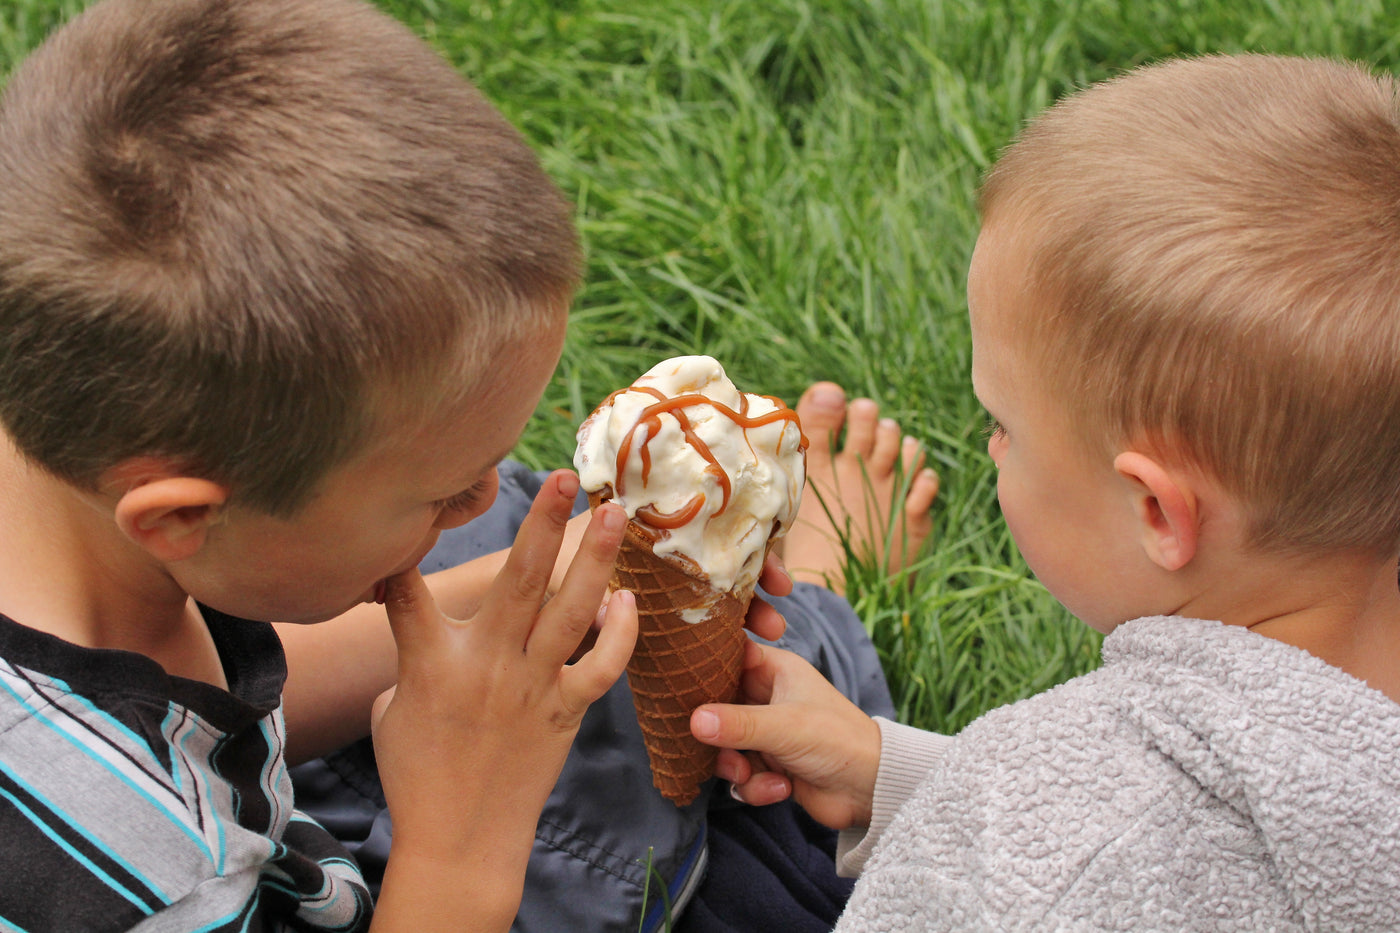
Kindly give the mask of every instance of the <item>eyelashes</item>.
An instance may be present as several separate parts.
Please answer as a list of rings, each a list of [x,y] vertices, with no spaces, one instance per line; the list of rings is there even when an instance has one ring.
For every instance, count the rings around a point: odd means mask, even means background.
[[[489,478],[483,478],[471,487],[447,499],[441,500],[434,503],[435,507],[444,511],[457,511],[467,509],[477,504],[489,485]]]
[[[982,433],[984,437],[990,440],[998,440],[1004,438],[1007,432],[1004,426],[995,418],[989,417],[983,428]]]

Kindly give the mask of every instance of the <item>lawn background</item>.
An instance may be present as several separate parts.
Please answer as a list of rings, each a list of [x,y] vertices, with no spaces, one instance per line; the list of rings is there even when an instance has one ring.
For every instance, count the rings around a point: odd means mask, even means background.
[[[981,174],[1024,121],[1067,91],[1142,63],[1178,55],[1242,51],[1344,56],[1394,70],[1400,34],[1400,8],[1374,0],[1231,0],[1158,2],[1090,0],[745,0],[741,2],[578,0],[380,0],[380,5],[427,39],[491,97],[525,134],[575,205],[588,256],[587,282],[577,302],[564,359],[516,456],[539,468],[568,464],[576,426],[598,400],[668,355],[705,351],[721,359],[741,388],[794,399],[810,381],[827,377],[876,400],[922,442],[943,479],[935,540],[909,580],[888,581],[856,560],[850,595],[881,653],[903,720],[950,732],[990,707],[1036,692],[1098,664],[1098,638],[1066,615],[1026,571],[997,514],[994,474],[983,448],[984,415],[969,391],[963,280],[976,229],[975,192]],[[84,5],[70,0],[0,0],[0,72],[5,72],[54,25]]]

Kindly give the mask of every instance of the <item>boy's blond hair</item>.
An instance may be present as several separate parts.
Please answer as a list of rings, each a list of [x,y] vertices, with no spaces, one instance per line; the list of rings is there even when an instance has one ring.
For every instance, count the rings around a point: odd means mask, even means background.
[[[19,68],[0,103],[0,420],[27,458],[79,486],[92,487],[106,468],[128,458],[157,454],[232,486],[240,502],[282,515],[296,510],[328,469],[342,462],[388,424],[463,402],[489,366],[506,367],[501,346],[563,315],[578,281],[578,245],[567,206],[515,130],[433,51],[395,21],[354,0],[106,0],[61,29]]]
[[[1207,470],[1247,505],[1254,544],[1272,549],[1359,548],[1394,554],[1400,547],[1400,118],[1395,81],[1337,62],[1248,55],[1178,61],[1139,70],[1064,100],[1032,124],[991,172],[982,196],[988,227],[1004,223],[1031,257],[1027,286],[1040,316],[1019,321],[1053,390],[1065,397],[1089,444],[1145,443]]]

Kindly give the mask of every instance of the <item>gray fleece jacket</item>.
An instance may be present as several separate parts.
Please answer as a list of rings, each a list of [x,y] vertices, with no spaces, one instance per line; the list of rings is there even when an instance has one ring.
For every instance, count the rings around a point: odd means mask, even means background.
[[[991,930],[1400,931],[1400,705],[1347,674],[1296,648],[1239,628],[1197,620],[1158,617],[1126,623],[1104,640],[1102,669],[1032,698],[988,713],[950,741],[936,736],[924,743],[926,777],[883,830],[838,927],[839,931]],[[920,742],[889,726],[886,754],[892,773],[909,769]]]

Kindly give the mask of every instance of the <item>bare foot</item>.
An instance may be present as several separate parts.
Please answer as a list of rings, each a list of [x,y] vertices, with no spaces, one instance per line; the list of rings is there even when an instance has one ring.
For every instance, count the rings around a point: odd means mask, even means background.
[[[893,575],[905,570],[932,532],[930,509],[940,488],[937,473],[924,465],[924,454],[916,438],[904,436],[895,420],[879,417],[878,405],[870,399],[856,399],[848,404],[844,390],[832,382],[819,382],[808,388],[795,407],[809,442],[807,457],[807,483],[796,521],[781,543],[780,552],[793,580],[820,584],[844,594],[847,554],[872,563]],[[844,426],[844,439],[838,451],[836,441]],[[902,504],[895,499],[907,485]]]

